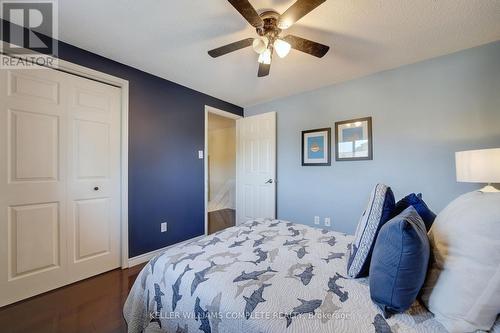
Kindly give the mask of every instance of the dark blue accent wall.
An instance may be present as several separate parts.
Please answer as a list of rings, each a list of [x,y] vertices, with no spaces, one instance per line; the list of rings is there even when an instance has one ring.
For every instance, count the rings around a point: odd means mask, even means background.
[[[129,84],[129,257],[137,256],[200,235],[204,234],[204,162],[198,158],[198,150],[204,150],[204,109],[207,105],[243,116],[243,108],[125,65],[65,43],[59,41],[59,58],[80,65],[128,80]],[[168,232],[160,233],[160,222],[168,222]]]

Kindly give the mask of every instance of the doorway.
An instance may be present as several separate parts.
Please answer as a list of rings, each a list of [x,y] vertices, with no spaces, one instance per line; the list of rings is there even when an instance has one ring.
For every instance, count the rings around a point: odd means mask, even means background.
[[[276,219],[276,112],[270,112],[244,118],[206,105],[205,110],[205,204],[205,234],[210,234],[255,218]]]
[[[209,107],[206,107],[205,150],[205,172],[206,178],[205,185],[206,207],[206,233],[211,234],[235,225],[236,220],[236,119],[241,117]]]

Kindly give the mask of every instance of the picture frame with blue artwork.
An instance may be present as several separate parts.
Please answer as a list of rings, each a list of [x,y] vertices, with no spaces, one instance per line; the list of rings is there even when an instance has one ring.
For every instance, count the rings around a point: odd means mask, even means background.
[[[320,128],[322,129],[317,129],[302,131],[302,166],[331,166],[331,128]]]
[[[335,124],[335,155],[336,161],[350,161],[373,160],[372,120],[372,117],[367,117],[361,118],[337,122]]]

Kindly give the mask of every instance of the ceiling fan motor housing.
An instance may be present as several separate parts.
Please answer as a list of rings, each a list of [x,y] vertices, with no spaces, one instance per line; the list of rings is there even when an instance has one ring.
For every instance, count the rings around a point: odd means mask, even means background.
[[[274,11],[266,11],[259,15],[262,19],[264,23],[263,26],[256,28],[257,34],[260,36],[264,36],[269,39],[269,43],[271,46],[279,36],[282,31],[278,26],[278,22],[279,20],[280,14]]]

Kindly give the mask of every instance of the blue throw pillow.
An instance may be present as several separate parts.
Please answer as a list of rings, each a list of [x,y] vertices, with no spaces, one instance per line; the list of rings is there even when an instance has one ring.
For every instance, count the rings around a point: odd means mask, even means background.
[[[397,215],[399,214],[412,205],[421,217],[425,224],[427,232],[429,231],[436,217],[436,214],[430,210],[426,203],[423,201],[421,193],[417,194],[413,193],[408,195],[404,198],[397,202],[396,207],[394,214]]]
[[[353,278],[358,278],[368,275],[371,255],[377,235],[382,225],[388,221],[393,215],[395,207],[395,201],[393,193],[390,187],[382,184],[377,184],[371,194],[368,205],[359,222],[356,231],[354,243],[350,244],[348,256],[347,271],[349,276]]]
[[[371,298],[382,310],[386,318],[392,314],[404,312],[412,305],[424,283],[427,271],[430,252],[430,247],[424,223],[415,209],[411,206],[403,212],[386,223],[380,230],[374,249],[370,266],[370,292]]]

